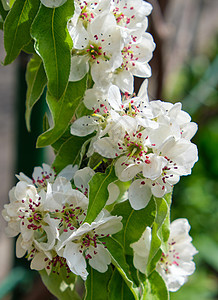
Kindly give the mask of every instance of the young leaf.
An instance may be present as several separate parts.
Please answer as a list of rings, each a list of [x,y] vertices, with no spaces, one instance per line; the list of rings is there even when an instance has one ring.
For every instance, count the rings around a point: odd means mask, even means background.
[[[116,269],[115,269],[113,273],[113,275],[109,284],[109,299],[112,300],[126,300],[126,299],[130,300],[134,300],[135,298],[126,284],[122,277]]]
[[[160,276],[158,272],[155,271],[146,279],[144,291],[143,295],[142,300],[169,300],[169,293],[168,291],[165,283],[161,276]]]
[[[37,147],[44,147],[54,143],[61,137],[66,130],[68,126],[83,95],[86,89],[86,77],[79,82],[73,83],[75,82],[69,82],[67,88],[64,93],[60,100],[57,102],[56,98],[51,95],[49,91],[47,93],[47,102],[53,116],[54,126],[44,133],[40,135],[37,141]]]
[[[119,272],[126,283],[132,294],[136,300],[138,299],[138,290],[135,286],[131,277],[129,267],[126,261],[126,260],[124,252],[124,248],[122,244],[117,241],[114,237],[109,237],[101,239],[105,243],[108,250],[109,251],[112,258],[112,262]]]
[[[30,30],[31,25],[34,19],[39,8],[39,0],[16,0],[8,14],[4,24],[4,42],[6,53],[4,64],[6,65],[11,63],[19,54],[22,48],[31,41]]]
[[[95,270],[88,265],[87,270],[89,274],[86,281],[86,293],[85,300],[107,300],[108,298],[108,285],[112,275],[112,269],[109,265],[107,272],[103,273],[101,273]]]
[[[42,94],[46,84],[47,80],[43,65],[41,58],[37,55],[35,54],[29,62],[27,66],[26,79],[27,85],[26,106],[26,111],[25,115],[27,128],[30,132],[30,120],[31,112],[33,107],[39,99]]]
[[[58,173],[69,164],[78,165],[80,164],[80,158],[81,148],[84,143],[87,139],[87,137],[82,137],[72,136],[64,142],[60,148],[53,163],[53,168],[54,166],[57,173]]]
[[[130,244],[135,242],[139,240],[142,234],[145,230],[147,226],[151,227],[154,221],[155,217],[155,205],[154,200],[152,197],[149,203],[144,209],[138,210],[134,210],[130,205],[129,201],[127,201],[117,204],[111,213],[114,215],[118,215],[123,217],[122,221],[123,225],[123,230],[114,235],[114,236],[124,247],[126,254],[132,255],[133,250],[130,246]]]
[[[156,206],[156,215],[155,220],[152,227],[152,237],[150,251],[148,261],[147,272],[148,276],[155,268],[156,264],[160,257],[161,253],[160,247],[167,241],[169,233],[169,228],[166,228],[170,225],[168,223],[170,202],[168,197],[168,202],[163,198],[154,198]]]
[[[35,49],[39,56],[42,58],[44,65],[48,80],[48,89],[50,93],[54,98],[59,99],[61,98],[66,89],[68,81],[70,71],[71,57],[72,40],[69,34],[67,27],[67,23],[69,19],[73,15],[74,11],[74,0],[68,0],[65,4],[59,7],[55,8],[48,8],[43,5],[41,5],[38,13],[32,25],[31,32],[32,37],[35,39]]]
[[[74,289],[75,281],[76,276],[71,272],[69,275],[69,278],[67,278],[66,269],[62,268],[61,267],[59,274],[50,272],[52,273],[49,276],[45,270],[43,270],[39,272],[41,276],[43,282],[50,292],[54,295],[60,300],[67,300],[71,299],[78,300],[82,300]]]
[[[110,166],[106,169],[105,173],[96,173],[92,178],[89,183],[89,204],[87,214],[85,221],[85,222],[92,223],[104,207],[109,197],[108,186],[111,182],[113,182],[118,179],[117,178],[115,174],[114,166]]]

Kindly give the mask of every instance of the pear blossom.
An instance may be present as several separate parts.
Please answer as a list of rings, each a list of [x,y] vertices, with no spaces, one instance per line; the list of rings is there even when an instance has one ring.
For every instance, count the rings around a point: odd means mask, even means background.
[[[122,61],[121,49],[123,48],[123,39],[119,29],[116,25],[116,21],[113,15],[109,14],[101,14],[96,17],[92,22],[88,24],[87,29],[81,27],[80,32],[77,36],[72,35],[73,44],[74,46],[72,50],[73,55],[71,61],[71,70],[69,78],[70,81],[76,81],[82,79],[91,67],[91,74],[94,81],[95,81],[95,72],[98,72],[101,68],[102,62],[107,61],[108,63],[108,68],[113,71],[121,65]],[[94,70],[93,66],[97,66]]]
[[[82,28],[86,29],[89,23],[91,23],[99,14],[109,12],[110,6],[110,0],[100,0],[96,1],[90,0],[83,1],[85,0],[75,0],[74,3],[75,8],[73,17],[69,20],[68,24],[68,28],[69,32],[73,39],[78,34],[80,34],[81,28]]]
[[[128,30],[130,31],[128,32],[134,33],[135,31],[139,31],[144,32],[147,28],[148,23],[147,18],[147,16],[151,14],[152,9],[152,5],[149,3],[145,1],[139,0],[112,0],[111,3],[111,11],[114,15],[116,19],[118,25]]]
[[[24,181],[30,184],[33,184],[37,189],[39,192],[42,188],[46,190],[48,182],[49,183],[53,183],[57,177],[63,177],[70,181],[73,177],[79,166],[75,166],[69,165],[66,167],[57,175],[55,171],[52,167],[47,164],[43,163],[41,167],[35,167],[32,175],[32,179],[31,179],[23,173],[21,171],[18,176],[17,174],[16,176],[20,181]]]
[[[106,242],[101,242],[101,238],[108,236],[112,234],[116,233],[122,229],[122,224],[121,219],[123,217],[111,216],[107,213],[102,211],[95,221],[90,224],[85,222],[76,230],[72,232],[64,232],[60,237],[56,247],[57,253],[65,258],[70,269],[74,274],[81,276],[83,280],[86,280],[88,273],[86,269],[87,265],[87,260],[91,267],[102,273],[106,272],[111,261],[110,255],[105,245]]]
[[[134,76],[143,78],[147,78],[151,76],[151,69],[148,63],[151,59],[155,48],[155,44],[152,37],[149,33],[143,33],[143,34],[131,36],[127,42],[124,45],[123,49],[121,50],[122,58],[122,64],[115,71],[111,71],[106,61],[102,63],[101,68],[97,71],[97,67],[93,65],[93,69],[95,73],[94,81],[99,86],[106,88],[112,84],[117,85],[121,89],[123,93],[128,92],[126,93],[132,94],[134,89]]]
[[[192,239],[189,234],[190,226],[187,219],[182,218],[174,221],[170,224],[170,235],[168,241],[168,250],[166,253],[162,253],[162,255],[156,266],[156,269],[163,278],[169,291],[174,292],[178,290],[188,279],[188,275],[189,276],[194,273],[195,269],[195,265],[193,261],[193,256],[199,252],[195,248],[191,243]],[[134,266],[141,272],[145,274],[147,266],[148,258],[150,250],[152,231],[148,226],[145,231],[137,242],[130,245],[133,249],[134,256],[133,259]]]

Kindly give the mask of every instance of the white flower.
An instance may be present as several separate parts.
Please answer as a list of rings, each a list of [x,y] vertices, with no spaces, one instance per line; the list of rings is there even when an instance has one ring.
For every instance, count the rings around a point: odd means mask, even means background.
[[[23,181],[35,186],[39,192],[42,189],[46,190],[47,188],[48,183],[53,183],[57,177],[63,177],[70,181],[73,177],[78,168],[78,166],[74,166],[70,165],[67,166],[57,175],[55,171],[52,167],[47,164],[43,163],[41,167],[35,167],[32,176],[32,180],[23,173],[22,172],[15,176],[21,181]]]
[[[71,70],[69,80],[72,81],[76,81],[82,79],[85,75],[91,66],[91,74],[94,81],[95,81],[96,72],[100,72],[102,62],[107,61],[110,70],[114,70],[120,66],[122,62],[121,50],[123,47],[123,40],[119,29],[116,24],[116,21],[113,15],[109,14],[101,14],[96,17],[92,22],[87,25],[87,30],[83,27],[80,28],[80,32],[75,36],[72,36],[74,47],[72,51],[73,53],[71,64]],[[97,68],[93,68],[94,65]]]
[[[87,28],[88,24],[92,22],[98,14],[109,12],[110,4],[110,0],[100,0],[96,1],[90,0],[83,1],[85,0],[75,0],[74,3],[75,9],[73,17],[69,20],[68,27],[68,29],[72,38],[76,37],[77,34],[80,34],[81,28],[82,27]]]
[[[170,234],[168,242],[169,249],[168,249],[167,253],[162,253],[162,256],[156,266],[156,269],[160,274],[163,278],[166,284],[169,291],[174,292],[178,290],[187,280],[189,275],[193,274],[195,270],[195,265],[193,261],[193,256],[198,252],[195,248],[191,243],[192,239],[189,235],[190,226],[187,219],[177,219],[170,224]],[[138,242],[131,244],[134,254],[133,262],[135,267],[145,274],[146,272],[147,263],[150,249],[151,239],[151,230],[148,226]]]
[[[152,9],[152,5],[147,2],[140,0],[112,0],[111,3],[111,11],[114,15],[116,19],[118,25],[125,28],[129,30],[129,32],[133,33],[136,31],[144,32],[147,28],[147,16],[151,13]]]
[[[67,0],[40,0],[43,5],[47,7],[52,8],[58,7],[64,4]]]
[[[65,232],[61,235],[58,243],[56,248],[58,253],[65,258],[70,269],[74,274],[79,275],[85,280],[86,280],[88,273],[86,269],[87,264],[86,261],[87,259],[91,267],[102,273],[107,271],[109,265],[111,261],[110,255],[105,245],[105,242],[101,242],[101,238],[105,236],[116,233],[122,229],[122,225],[121,221],[122,217],[110,216],[105,216],[103,212],[102,212],[95,221],[90,224],[84,223],[76,230],[72,232]]]
[[[127,92],[132,95],[134,88],[133,84],[134,82],[134,76],[143,78],[147,78],[151,76],[151,69],[148,63],[152,59],[152,54],[155,48],[155,44],[152,37],[149,33],[144,33],[140,36],[132,36],[130,41],[126,44],[122,50],[122,54],[123,60],[121,67],[117,69],[114,73],[112,78],[112,82],[118,86],[123,92]]]

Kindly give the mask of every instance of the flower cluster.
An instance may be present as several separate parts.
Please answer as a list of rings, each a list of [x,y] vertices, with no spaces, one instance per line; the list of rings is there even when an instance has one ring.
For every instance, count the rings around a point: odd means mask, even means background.
[[[193,256],[198,252],[195,248],[191,243],[192,239],[189,235],[190,226],[187,219],[177,219],[171,223],[170,228],[170,234],[168,242],[168,249],[167,253],[163,253],[160,259],[157,264],[156,269],[164,279],[169,291],[174,292],[178,290],[187,280],[189,275],[193,274],[195,269],[195,265],[193,261]],[[133,248],[134,256],[133,262],[135,267],[141,272],[145,274],[149,255],[151,241],[152,231],[150,227],[147,227],[145,231],[139,240],[130,246]]]
[[[101,238],[117,232],[122,229],[121,217],[112,216],[106,211],[101,212],[94,222],[90,224],[86,223],[85,220],[89,201],[87,197],[87,192],[88,182],[93,175],[89,167],[76,172],[77,167],[68,166],[57,176],[52,168],[44,163],[43,168],[36,167],[33,173],[33,178],[31,179],[21,173],[17,176],[20,180],[14,188],[9,192],[10,204],[5,205],[3,212],[3,216],[8,223],[7,232],[9,236],[14,236],[19,235],[16,244],[16,253],[17,257],[22,257],[27,253],[28,260],[31,260],[31,268],[38,270],[46,269],[47,273],[54,272],[59,272],[62,266],[69,272],[79,275],[85,280],[88,274],[86,270],[87,260],[92,267],[100,272],[105,272],[111,262],[111,258],[106,246],[105,242],[101,242]],[[74,182],[76,189],[72,188],[70,180],[65,177],[72,179],[74,176]]]
[[[132,0],[128,1],[118,0],[102,0],[98,1],[86,0],[75,0],[75,11],[73,16],[68,25],[69,32],[73,41],[70,81],[77,81],[84,77],[90,68],[93,81],[100,89],[107,89],[111,84],[115,84],[124,92],[133,93],[133,76],[144,77],[151,77],[151,70],[148,63],[152,57],[152,53],[155,47],[152,36],[146,32],[148,22],[146,17],[151,13],[152,7],[149,3],[142,0]]]
[[[115,159],[115,168],[117,177],[123,182],[133,180],[129,190],[129,200],[133,208],[137,210],[145,207],[148,203],[152,194],[156,197],[162,197],[167,193],[171,192],[173,187],[179,180],[181,176],[191,174],[191,170],[198,157],[197,152],[197,148],[190,140],[197,130],[197,125],[191,121],[190,116],[185,112],[181,110],[181,103],[172,104],[160,101],[148,101],[146,91],[146,81],[141,88],[137,97],[122,96],[117,86],[112,85],[109,89],[108,94],[104,96],[96,91],[91,90],[86,94],[84,102],[88,108],[93,108],[93,114],[90,116],[84,116],[74,122],[71,127],[71,133],[74,135],[83,136],[96,131],[96,135],[92,139],[88,154],[90,156],[95,152],[99,153],[102,157]]]
[[[63,127],[66,132],[59,132],[52,141],[61,147],[56,153],[63,167],[75,160],[79,165],[69,165],[58,173],[45,163],[42,167],[36,167],[31,179],[21,172],[17,177],[19,181],[9,192],[10,203],[5,205],[3,215],[8,224],[6,230],[9,236],[17,236],[16,253],[19,258],[25,255],[31,262],[31,268],[38,270],[45,269],[48,274],[59,273],[61,267],[86,281],[88,275],[87,263],[96,270],[102,273],[106,272],[110,263],[120,272],[123,282],[129,286],[139,285],[130,289],[132,293],[138,288],[138,296],[142,291],[141,286],[145,282],[138,283],[139,278],[135,281],[128,266],[129,260],[125,260],[127,255],[131,258],[136,269],[145,274],[150,263],[150,253],[163,253],[156,265],[156,270],[162,277],[169,291],[176,291],[194,271],[195,266],[192,260],[196,250],[192,245],[189,233],[190,227],[186,219],[179,219],[170,224],[170,236],[168,242],[168,251],[164,251],[167,242],[162,236],[167,236],[170,205],[166,200],[181,176],[189,175],[198,158],[197,147],[191,141],[197,130],[197,126],[183,109],[181,103],[174,104],[157,100],[150,101],[148,95],[148,79],[151,75],[150,61],[155,47],[152,36],[146,31],[148,26],[148,16],[153,8],[148,2],[141,0],[74,0],[74,13],[65,24],[73,43],[71,51],[71,68],[68,81],[77,82],[87,75],[87,89],[82,100],[82,105],[74,109],[67,122]],[[55,9],[63,5],[63,10],[67,8],[67,0],[41,0],[41,5]],[[134,76],[145,78],[137,95],[134,92]],[[71,154],[71,149],[65,148],[73,143],[84,143],[81,150]],[[69,110],[75,105],[62,99],[53,106],[68,105]],[[54,123],[61,122],[67,106],[60,112]],[[142,224],[141,215],[148,217],[150,223]],[[162,201],[163,211],[159,217],[158,201]],[[123,211],[123,207],[130,209],[134,217]],[[129,227],[134,231],[141,230],[140,234],[132,232],[128,237]],[[159,239],[161,245],[151,242],[153,238]],[[142,234],[138,241],[134,238]],[[110,241],[114,248],[110,251]],[[157,230],[162,230],[160,236]],[[116,257],[112,258],[111,251]],[[92,213],[92,220],[88,219]],[[68,135],[69,140],[64,139]]]

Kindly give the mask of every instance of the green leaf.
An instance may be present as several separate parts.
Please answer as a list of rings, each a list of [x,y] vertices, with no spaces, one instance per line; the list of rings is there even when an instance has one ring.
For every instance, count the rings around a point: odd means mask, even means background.
[[[138,290],[135,286],[131,276],[128,264],[127,264],[124,252],[124,248],[122,244],[117,241],[114,237],[105,237],[107,238],[102,238],[101,241],[105,242],[107,248],[112,258],[112,262],[119,272],[126,283],[132,294],[136,300],[138,299]]]
[[[48,80],[48,88],[51,95],[56,99],[60,99],[65,91],[67,86],[70,71],[71,59],[71,51],[73,44],[72,40],[69,34],[67,27],[67,23],[69,19],[73,15],[74,11],[74,0],[68,0],[65,4],[57,8],[48,8],[43,5],[41,5],[38,13],[32,25],[31,34],[35,41],[35,49],[38,55],[42,58],[44,65]]]
[[[164,198],[158,198],[154,197],[155,202],[156,206],[156,215],[155,220],[152,227],[152,235],[151,246],[148,260],[147,269],[147,273],[148,275],[155,269],[157,261],[160,259],[160,256],[162,252],[161,247],[166,249],[167,248],[166,243],[168,239],[169,235],[169,216],[170,210],[171,194],[169,197],[169,195]]]
[[[169,298],[169,293],[168,291],[165,283],[161,276],[160,276],[158,272],[154,271],[147,279],[145,283],[145,287],[143,296],[142,300],[168,300]]]
[[[35,54],[31,59],[28,64],[27,66],[26,79],[27,85],[26,106],[26,111],[25,115],[27,128],[30,132],[30,118],[33,106],[34,106],[39,99],[43,92],[47,81],[46,75],[44,70],[43,65],[41,58],[37,55]]]
[[[4,64],[6,65],[11,63],[19,54],[22,48],[29,43],[31,39],[30,32],[30,28],[34,18],[39,8],[39,0],[16,0],[14,4],[8,14],[4,24],[4,42],[6,53]]]
[[[118,215],[123,217],[122,221],[123,225],[123,230],[113,236],[124,246],[126,253],[132,255],[133,250],[130,246],[130,244],[135,242],[139,240],[142,234],[145,230],[147,226],[151,227],[154,221],[155,217],[155,204],[153,198],[151,198],[150,202],[144,209],[138,210],[134,210],[130,205],[129,201],[127,201],[117,204],[111,213],[113,215]]]
[[[37,147],[44,147],[50,145],[54,143],[61,137],[68,127],[69,124],[72,119],[76,109],[86,89],[86,77],[80,81],[75,83],[73,82],[69,82],[67,88],[59,101],[55,100],[57,99],[51,95],[49,91],[47,93],[47,102],[53,117],[54,126],[40,136],[37,141]]]
[[[71,299],[76,300],[82,300],[74,289],[75,285],[75,280],[76,276],[71,272],[68,279],[67,276],[66,269],[62,268],[61,267],[59,274],[51,272],[49,276],[45,270],[43,270],[39,272],[41,276],[43,282],[50,292],[54,295],[60,300],[67,300]]]
[[[112,275],[112,269],[110,265],[106,273],[100,273],[92,268],[88,265],[87,270],[89,274],[86,281],[86,293],[85,300],[107,300],[108,298],[108,285]]]
[[[123,279],[122,277],[116,269],[115,269],[113,273],[113,275],[109,284],[109,299],[112,300],[134,300],[135,298]]]
[[[87,137],[82,137],[72,136],[64,142],[60,148],[53,163],[53,168],[54,166],[57,173],[58,173],[69,164],[76,165],[80,165],[81,157],[80,157],[82,145],[84,144],[87,139]]]
[[[108,186],[111,182],[113,182],[118,179],[117,178],[115,174],[115,171],[113,166],[111,165],[106,169],[105,173],[96,173],[92,178],[89,183],[89,204],[87,214],[85,221],[85,222],[92,223],[104,207],[109,197]]]

